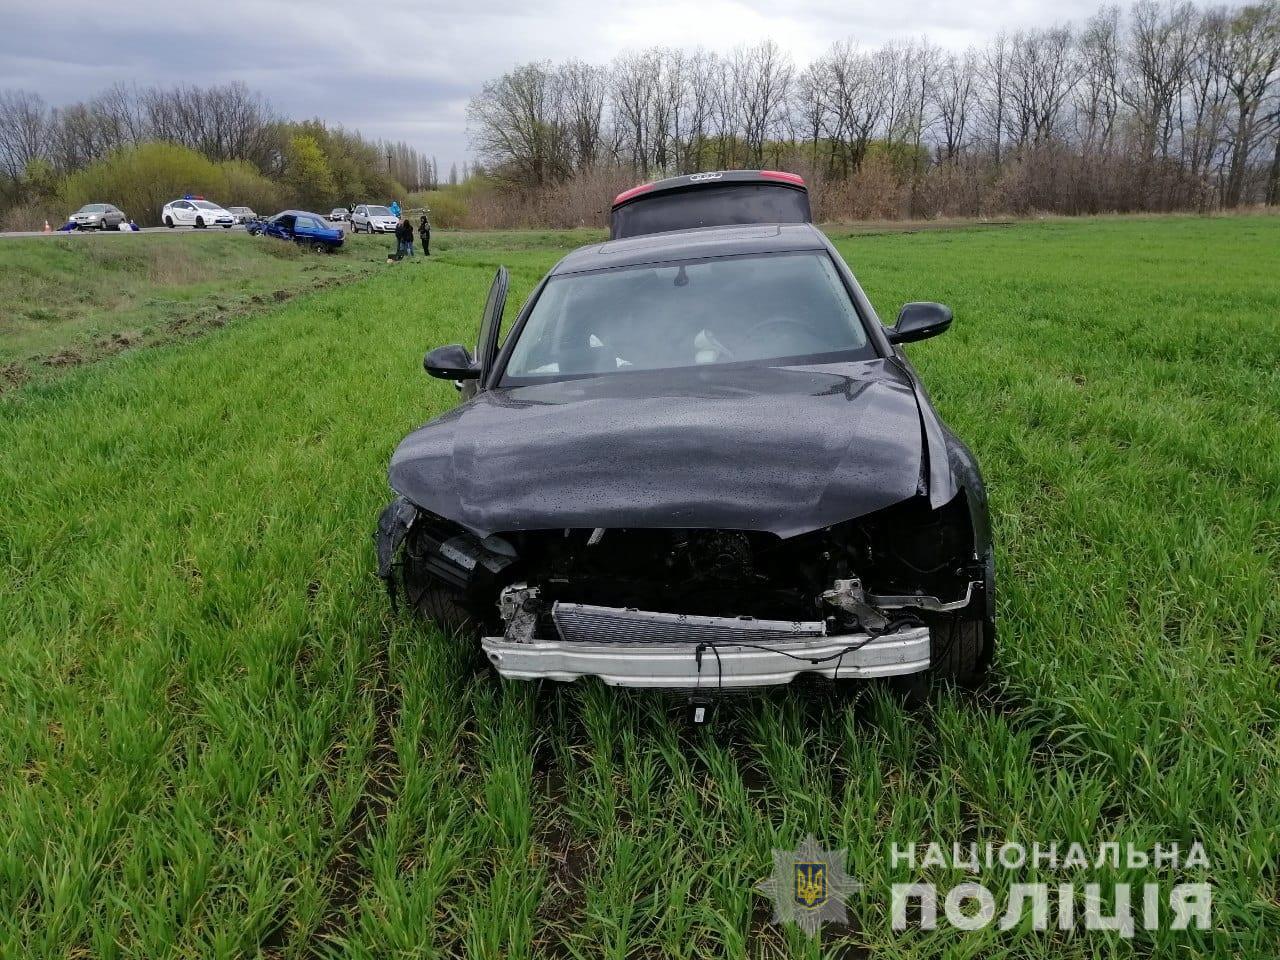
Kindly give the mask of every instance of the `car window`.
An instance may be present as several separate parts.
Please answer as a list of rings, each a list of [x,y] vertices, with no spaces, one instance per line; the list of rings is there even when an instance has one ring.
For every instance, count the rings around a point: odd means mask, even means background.
[[[200,209],[209,210],[216,210],[220,209],[216,204],[206,201],[195,201],[194,206]]]
[[[798,362],[874,355],[863,324],[829,254],[822,250],[665,263],[554,277],[549,280],[524,325],[505,371],[508,379],[590,375],[617,371],[666,369],[725,363],[787,360]]]
[[[296,226],[300,227],[304,227],[312,229],[317,229],[322,228],[322,224],[315,218],[307,216],[309,217],[296,217]]]
[[[367,214],[370,216],[379,216],[386,217],[393,216],[387,207],[379,206],[371,206],[367,208]]]

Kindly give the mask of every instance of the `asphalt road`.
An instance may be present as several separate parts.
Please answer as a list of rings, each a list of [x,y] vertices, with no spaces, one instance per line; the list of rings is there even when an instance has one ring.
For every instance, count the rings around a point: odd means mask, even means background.
[[[0,232],[0,239],[11,238],[54,237],[74,237],[129,236],[135,231],[105,231],[97,230],[60,232],[55,230],[47,234],[41,231]],[[141,228],[138,232],[183,235],[197,232],[210,233],[232,232],[244,234],[246,231],[244,225],[236,225],[228,232],[226,228],[214,227],[199,229],[192,227],[179,227],[169,228],[162,226]],[[349,234],[353,232],[347,222],[329,224],[341,228],[344,232]]]
[[[0,232],[0,238],[61,237],[117,236],[126,236],[131,234],[135,231],[105,231],[97,230],[61,232],[55,230],[47,234],[42,231],[8,232]],[[159,227],[144,227],[138,232],[145,233],[161,233],[184,234],[197,232],[195,227],[176,227],[171,229],[161,226]],[[209,228],[198,232],[225,232],[225,228]],[[231,228],[232,232],[244,233],[245,229],[241,224]]]

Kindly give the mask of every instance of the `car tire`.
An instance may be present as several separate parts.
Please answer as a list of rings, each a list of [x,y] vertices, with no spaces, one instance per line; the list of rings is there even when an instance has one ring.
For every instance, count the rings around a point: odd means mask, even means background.
[[[433,585],[425,588],[414,600],[414,608],[418,615],[429,621],[447,636],[471,639],[478,635],[475,623],[466,609],[453,592],[446,587]]]
[[[175,225],[171,217],[166,216],[164,219],[164,223],[166,227],[172,229]]]
[[[197,217],[195,223],[194,227],[198,229],[202,229],[205,227],[205,223],[202,217]]]
[[[311,248],[312,252],[319,254],[327,253],[327,246],[319,241],[311,243]]]
[[[988,647],[987,625],[983,620],[963,620],[945,621],[931,628],[932,665],[931,672],[933,677],[964,688],[977,687],[985,677],[990,658]]]
[[[410,541],[403,552],[402,581],[408,605],[414,614],[430,622],[448,637],[469,640],[479,639],[480,623],[468,608],[459,593],[431,574],[424,566],[421,558]]]
[[[223,227],[228,230],[232,229],[233,225],[229,224],[224,224]]]
[[[955,620],[945,619],[931,623],[931,665],[928,670],[885,678],[886,687],[906,709],[919,709],[927,703],[932,689],[936,686],[948,685],[964,689],[977,688],[985,678],[990,657],[987,623],[981,620]]]

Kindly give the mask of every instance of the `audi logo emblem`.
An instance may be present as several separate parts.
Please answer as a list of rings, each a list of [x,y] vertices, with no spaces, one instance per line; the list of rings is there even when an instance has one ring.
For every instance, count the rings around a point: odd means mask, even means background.
[[[717,180],[722,177],[722,173],[718,172],[709,172],[707,173],[700,173],[692,175],[689,178],[691,182],[700,182],[712,180]]]

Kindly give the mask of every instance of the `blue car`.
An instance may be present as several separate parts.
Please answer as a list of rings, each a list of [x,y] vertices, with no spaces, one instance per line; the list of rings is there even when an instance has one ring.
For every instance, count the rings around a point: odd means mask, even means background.
[[[344,239],[343,230],[329,227],[321,215],[304,211],[287,210],[268,218],[251,221],[247,226],[248,232],[254,235],[270,236],[292,241],[318,252],[332,252],[342,246]]]

